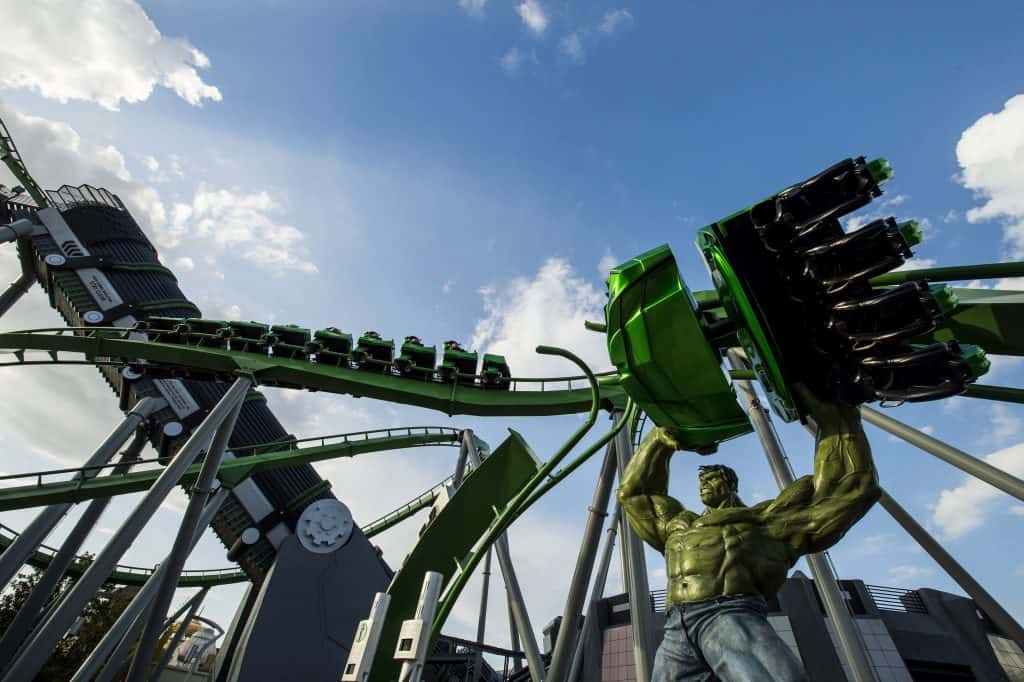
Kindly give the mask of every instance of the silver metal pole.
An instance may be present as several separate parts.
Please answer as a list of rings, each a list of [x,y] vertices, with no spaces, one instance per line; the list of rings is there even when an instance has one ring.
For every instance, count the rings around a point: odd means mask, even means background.
[[[620,547],[623,563],[623,577],[629,598],[631,624],[637,682],[650,682],[655,644],[653,619],[643,542],[623,515],[620,520],[622,540]],[[622,429],[613,440],[617,461],[620,482],[633,452],[630,429]],[[612,417],[618,419],[618,411]]]
[[[578,639],[575,648],[568,678],[568,682],[577,682],[580,678],[584,647],[588,636],[598,637],[597,620],[597,606],[603,596],[614,550],[615,540],[621,513],[618,502],[616,502],[610,516],[610,521],[607,531],[608,535],[598,571],[593,584],[584,625],[585,631]]]
[[[107,579],[122,556],[171,490],[209,442],[218,426],[244,396],[250,382],[248,378],[239,378],[192,434],[86,571],[16,659],[3,679],[8,682],[32,679],[39,673],[49,656],[87,603]]]
[[[30,272],[23,272],[0,296],[0,317],[7,313],[14,304],[23,297],[31,287],[35,280],[34,274]]]
[[[173,654],[183,639],[189,625],[195,616],[199,608],[202,604],[209,591],[210,587],[204,587],[194,596],[190,600],[191,604],[186,615],[182,618],[181,623],[166,647],[155,667],[155,676],[159,676],[162,669],[167,666]]]
[[[515,652],[521,651],[521,646],[512,609],[511,598],[506,590],[506,599],[507,613],[509,622],[510,638],[510,649]],[[513,656],[513,669],[515,673],[521,670],[523,665],[521,656]]]
[[[6,225],[0,226],[0,244],[15,241],[21,238],[31,236],[35,229],[35,224],[27,219],[20,219]]]
[[[455,471],[453,477],[453,484],[456,488],[460,486],[464,477],[468,454],[468,450],[464,439],[460,446],[459,456],[457,460]]]
[[[171,551],[164,563],[168,566],[149,611],[149,616],[127,678],[127,682],[144,682],[148,674],[169,605],[173,597],[181,571],[192,548],[191,539],[197,528],[204,507],[213,489],[225,449],[233,432],[246,392],[253,382],[245,377],[236,380],[236,385],[242,382],[243,388],[232,409],[219,425],[205,456],[200,472],[190,492],[190,498]]]
[[[37,583],[0,639],[0,661],[11,661],[36,624],[45,618],[48,602],[67,570],[77,557],[78,551],[109,503],[110,498],[98,498],[91,501],[58,551],[53,557]],[[147,429],[140,428],[126,450],[122,453],[120,462],[108,475],[115,476],[123,474],[139,456],[148,439]],[[58,603],[59,598],[54,600],[53,607]]]
[[[495,541],[494,547],[509,597],[510,608],[526,657],[532,682],[545,682],[545,669],[532,627],[518,580],[512,562],[506,533],[502,533]],[[472,431],[467,430],[463,432],[463,443],[466,448],[469,460],[474,468],[480,467],[481,462],[480,457],[472,437]]]
[[[884,490],[879,503],[979,606],[997,626],[1020,646],[1024,649],[1024,629],[939,543],[901,506]]]
[[[482,576],[483,581],[481,595],[481,601],[476,642],[481,645],[484,645],[489,591],[489,581],[491,573],[492,550],[489,548],[484,561]],[[479,678],[481,673],[483,658],[482,650],[476,652],[472,669],[471,682],[476,682]]]
[[[85,682],[92,680],[107,659],[118,644],[130,632],[134,633],[129,640],[130,644],[137,640],[137,635],[143,624],[143,616],[153,597],[165,571],[165,563],[162,563],[141,588],[126,608],[86,659],[80,666],[70,682]],[[193,536],[192,543],[193,547],[198,543],[207,527],[230,493],[227,488],[222,487],[217,490],[204,509],[201,523]],[[128,655],[126,650],[122,660]]]
[[[824,553],[805,555],[826,612],[835,628],[841,651],[855,682],[875,682],[877,678],[858,629],[840,591],[836,577]],[[764,449],[774,476],[781,490],[794,483],[794,477],[783,449],[771,423],[769,414],[758,398],[751,381],[735,379],[734,384],[738,387],[752,424]],[[729,350],[727,354],[734,369],[747,369],[746,362],[736,350]]]
[[[44,508],[0,556],[0,589],[8,584],[73,505],[73,503],[58,503]],[[162,398],[144,398],[137,403],[125,416],[121,423],[114,429],[88,459],[84,467],[90,467],[105,464],[149,416],[167,404]],[[94,478],[100,470],[86,468],[74,475],[73,480]]]
[[[862,406],[861,411],[864,420],[933,455],[971,475],[1019,499],[1024,501],[1024,481],[991,465],[986,462],[873,409]]]
[[[95,678],[92,682],[112,682],[130,662],[130,654],[132,648],[138,640],[139,635],[144,624],[143,619],[139,617],[118,644],[105,667]],[[165,630],[186,611],[190,608],[193,602],[198,596],[198,593],[183,604],[177,611],[167,618],[164,625]]]
[[[566,680],[579,631],[587,588],[591,578],[612,488],[615,478],[617,461],[614,448],[610,443],[606,449],[606,453],[595,489],[574,572],[553,651],[548,676],[549,682],[562,682]]]

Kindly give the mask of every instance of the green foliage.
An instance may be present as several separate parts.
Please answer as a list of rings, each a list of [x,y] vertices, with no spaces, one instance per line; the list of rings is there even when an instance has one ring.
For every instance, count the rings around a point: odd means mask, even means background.
[[[69,679],[113,624],[134,596],[138,588],[104,585],[87,605],[72,632],[61,640],[43,669],[36,678],[36,682],[64,682]],[[12,581],[0,596],[0,635],[7,630],[21,606],[40,579],[41,573],[34,569],[29,573],[22,573]],[[73,580],[69,578],[61,582],[59,589],[63,592],[71,587]]]

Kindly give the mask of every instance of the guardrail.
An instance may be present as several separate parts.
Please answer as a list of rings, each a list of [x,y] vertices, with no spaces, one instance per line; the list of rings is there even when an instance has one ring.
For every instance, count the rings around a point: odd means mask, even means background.
[[[919,593],[915,590],[873,585],[864,585],[879,610],[908,613],[928,613],[927,609]]]

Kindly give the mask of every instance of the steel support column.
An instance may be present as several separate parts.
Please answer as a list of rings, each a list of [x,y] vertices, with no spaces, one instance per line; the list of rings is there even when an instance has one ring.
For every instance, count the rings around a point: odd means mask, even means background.
[[[932,437],[910,426],[870,408],[862,406],[861,411],[864,420],[960,469],[965,472],[1019,499],[1024,501],[1024,481],[938,439]]]
[[[61,503],[51,505],[43,509],[14,541],[0,556],[0,589],[8,584],[73,505],[69,503]],[[121,446],[131,437],[135,430],[155,412],[167,404],[163,399],[147,397],[141,400],[127,413],[122,421],[107,437],[88,459],[84,466],[88,467],[106,464]],[[100,470],[84,470],[75,476],[73,480],[95,477]]]
[[[243,399],[250,382],[248,378],[239,378],[229,389],[170,462],[156,481],[61,603],[48,618],[14,662],[3,679],[8,682],[32,679],[37,675],[56,646],[89,601],[110,575],[117,563],[184,473],[210,441],[220,424],[234,409],[237,402]]]
[[[622,541],[620,546],[623,565],[623,578],[629,598],[636,676],[636,682],[650,682],[655,645],[653,620],[643,541],[630,525],[624,515],[620,515]],[[633,454],[630,430],[623,428],[612,441],[617,459],[619,480],[621,481],[626,467]],[[621,415],[617,410],[613,415],[613,419],[618,419]]]
[[[489,591],[489,581],[491,573],[492,549],[489,548],[485,557],[482,575],[482,580],[481,601],[476,642],[481,645],[484,645]],[[472,671],[471,682],[475,682],[479,679],[482,668],[483,656],[482,649],[475,654]]]
[[[252,384],[251,379],[243,377],[236,380],[233,390],[239,387],[240,394],[218,427],[206,454],[199,474],[191,490],[190,498],[171,551],[165,562],[168,568],[161,582],[149,612],[148,620],[141,636],[140,643],[127,677],[127,682],[143,682],[148,675],[166,613],[177,586],[181,571],[192,548],[191,539],[195,533],[204,508],[216,482],[216,477],[223,455],[235,426],[246,393]]]
[[[208,593],[210,588],[207,587],[202,589],[188,601],[189,607],[187,612],[182,618],[181,623],[156,664],[154,670],[154,677],[159,677],[161,671],[169,662],[174,652],[180,644],[186,633],[188,626],[196,615],[198,610]]]
[[[143,624],[142,618],[154,595],[165,570],[165,561],[157,569],[140,589],[135,596],[73,676],[71,682],[87,682],[92,680],[103,664],[115,649],[126,636],[130,636],[129,642],[134,643]],[[204,508],[200,526],[193,535],[192,546],[196,545],[231,491],[223,487],[217,491]]]
[[[0,661],[11,661],[36,624],[45,618],[47,603],[69,567],[75,561],[78,551],[109,503],[110,498],[99,498],[90,502],[24,602],[0,640]],[[118,466],[114,467],[110,475],[120,475],[127,471],[138,457],[148,441],[147,429],[139,428],[130,444],[122,454]],[[53,607],[58,603],[55,598]]]
[[[884,490],[879,501],[881,505],[978,605],[1004,633],[1016,642],[1020,647],[1024,648],[1024,629],[933,537],[900,505]]]
[[[614,448],[610,443],[606,449],[606,453],[594,492],[582,541],[553,651],[548,676],[549,682],[565,682],[570,667],[572,654],[579,632],[587,590],[592,574],[612,488],[615,478],[617,461]]]
[[[494,547],[508,595],[511,612],[527,661],[532,682],[545,682],[545,669],[532,627],[519,583],[512,562],[506,533],[502,533],[495,541]],[[476,468],[482,464],[471,430],[465,430],[463,434],[463,442],[471,465]]]
[[[824,553],[806,555],[807,561],[826,612],[834,625],[841,653],[855,682],[874,682],[877,678],[856,624],[843,598],[833,571]],[[740,380],[733,383],[738,387],[752,424],[761,442],[780,490],[784,489],[794,482],[794,476],[781,444],[771,423],[768,411],[761,403],[750,381]],[[735,369],[746,369],[746,361],[736,350],[729,350],[728,358]]]
[[[576,682],[580,679],[584,647],[588,636],[598,637],[599,633],[597,625],[597,606],[603,596],[614,550],[616,535],[621,514],[620,506],[616,502],[610,516],[610,521],[607,531],[608,535],[597,573],[592,588],[586,616],[584,622],[585,632],[581,634],[577,641],[567,682]]]

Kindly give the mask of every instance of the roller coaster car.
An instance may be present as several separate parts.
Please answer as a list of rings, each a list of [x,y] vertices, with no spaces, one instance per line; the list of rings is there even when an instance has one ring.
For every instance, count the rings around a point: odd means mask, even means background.
[[[418,336],[406,336],[401,347],[401,354],[395,362],[395,366],[403,376],[414,376],[420,378],[430,378],[433,374],[436,357],[436,346],[424,346]]]
[[[869,279],[899,267],[912,255],[911,247],[922,241],[919,226],[912,221],[898,224],[892,217],[875,221],[847,234],[838,219],[881,195],[879,184],[893,175],[886,160],[865,161],[863,157],[841,161],[818,175],[698,231],[697,242],[728,318],[736,324],[736,338],[745,350],[774,410],[788,422],[800,417],[804,409],[793,400],[792,385],[802,381],[818,394],[854,404],[872,400],[929,400],[958,394],[988,368],[982,350],[952,343],[923,347],[909,345],[911,339],[934,330],[957,303],[950,290],[915,281],[893,288],[873,288]]]
[[[222,348],[226,348],[232,331],[227,321],[198,318],[186,318],[187,329],[184,333],[185,341],[190,345]]]
[[[231,349],[246,352],[264,353],[263,339],[269,332],[269,325],[253,322],[232,321],[228,323],[232,333],[230,340]]]
[[[680,277],[674,256],[666,244],[639,256],[611,270],[608,283],[609,301],[606,307],[608,354],[619,371],[621,385],[657,425],[676,429],[685,448],[704,453],[713,452],[722,441],[751,431],[749,421],[738,403],[721,365],[721,357],[708,341],[709,334],[721,335],[728,331],[721,328],[709,329],[706,317],[698,313],[698,306]]]
[[[444,381],[453,381],[457,378],[459,384],[474,385],[477,366],[478,356],[476,352],[468,352],[462,349],[458,341],[450,340],[444,343],[443,347],[444,351],[441,365],[437,369],[438,376]]]
[[[341,332],[337,327],[330,327],[325,329],[318,330],[313,334],[312,349],[316,354],[316,363],[327,364],[338,366],[346,366],[351,357],[352,351],[352,335]]]
[[[308,357],[310,350],[310,329],[288,324],[286,325],[275,325],[270,328],[270,332],[265,338],[270,348],[271,356],[298,359],[304,359]]]
[[[152,316],[144,320],[137,321],[133,326],[133,330],[147,333],[149,340],[164,343],[186,343],[183,334],[189,329],[184,318]]]
[[[383,340],[377,331],[369,331],[359,337],[357,346],[353,352],[353,359],[359,366],[361,370],[383,372],[386,366],[393,362],[394,352],[394,340]]]
[[[492,354],[484,354],[483,359],[481,377],[481,384],[485,388],[505,390],[509,390],[511,376],[508,364],[505,360],[504,356]]]

